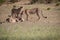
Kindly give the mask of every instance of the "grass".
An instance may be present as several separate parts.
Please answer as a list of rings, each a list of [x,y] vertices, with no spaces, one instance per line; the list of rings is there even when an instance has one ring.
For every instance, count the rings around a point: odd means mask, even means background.
[[[38,25],[33,24],[30,28],[30,26],[26,26],[26,24],[23,26],[24,25],[20,24],[22,26],[18,26],[19,24],[14,25],[13,23],[12,28],[10,24],[10,27],[9,24],[8,25],[9,27],[6,27],[7,25],[5,23],[4,25],[5,27],[3,27],[1,25],[0,30],[0,34],[1,32],[0,36],[0,40],[59,40],[60,38],[59,39],[60,35],[60,31],[59,33],[60,27],[53,25],[50,26],[44,25],[43,26],[41,25],[36,24]],[[7,29],[6,30],[6,28],[7,28]]]
[[[3,24],[0,24],[0,40],[60,40],[60,20],[58,20],[60,16],[58,16],[59,13],[57,12],[57,14],[55,13],[57,11],[54,9],[54,6],[52,8],[51,5],[50,6],[46,6],[45,4],[40,6],[40,5],[37,5],[37,6],[36,5],[35,6],[33,5],[31,6],[25,5],[28,6],[28,7],[25,8],[30,8],[31,7],[32,8],[32,6],[34,7],[37,7],[38,6],[39,8],[42,9],[44,12],[43,13],[44,13],[44,15],[47,15],[48,18],[47,19],[41,18],[40,21],[38,21],[36,23],[34,22],[25,21],[21,23],[19,22],[19,23],[15,23],[13,24],[13,23],[3,23]],[[10,8],[10,6],[7,7],[6,6],[4,7],[4,6],[2,6],[0,7],[3,11],[1,11],[1,15],[0,16],[5,15],[4,17],[4,19],[6,15],[8,15],[8,13],[11,13],[9,12],[11,8]],[[51,11],[49,11],[47,12],[46,8],[48,7],[48,9],[51,8]],[[5,7],[6,9],[4,9]],[[3,12],[3,11],[5,11]],[[7,11],[9,11],[7,12]],[[49,13],[49,12],[51,12]],[[4,13],[6,13],[4,14]],[[3,19],[3,17],[2,18]],[[34,17],[36,19],[35,17]],[[17,5],[17,4],[16,4]],[[54,9],[54,10],[53,9]],[[52,12],[53,11],[53,12]],[[60,12],[60,11],[59,11]],[[47,13],[47,14],[46,14]],[[57,18],[58,17],[58,18]],[[32,20],[32,19],[31,19]],[[2,21],[2,20],[1,20]],[[34,20],[33,21],[34,21]]]

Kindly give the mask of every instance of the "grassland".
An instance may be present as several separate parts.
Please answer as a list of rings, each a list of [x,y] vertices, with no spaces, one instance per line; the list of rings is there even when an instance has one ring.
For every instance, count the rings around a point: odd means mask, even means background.
[[[0,24],[0,40],[60,40],[60,6],[56,7],[57,6],[53,6],[56,4],[48,4],[50,5],[46,4],[48,5],[44,4],[36,4],[32,5],[23,5],[22,6],[24,6],[24,7],[29,9],[30,8],[38,7],[40,10],[44,10],[43,11],[44,16],[47,16],[47,19],[43,18],[40,14],[41,18],[39,21],[36,21],[37,17],[34,15],[29,16],[29,21],[24,20],[26,21],[22,22],[14,23],[8,23],[6,22],[2,24]],[[6,19],[8,15],[10,15],[11,12],[10,11],[12,7],[13,4],[8,6],[4,5],[0,6],[0,22],[5,20]],[[21,6],[21,5],[17,4],[14,4],[18,7]],[[50,8],[50,10],[47,10],[47,8]],[[25,18],[25,15],[23,15],[23,18]],[[31,20],[31,18],[32,18],[32,19]]]

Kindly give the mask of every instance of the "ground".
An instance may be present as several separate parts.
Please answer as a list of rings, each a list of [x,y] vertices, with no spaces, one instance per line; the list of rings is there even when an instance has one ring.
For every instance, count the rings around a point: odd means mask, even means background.
[[[41,16],[40,12],[39,11],[40,16],[40,20],[38,21],[36,21],[37,17],[36,15],[30,15],[29,17],[29,21],[27,21],[25,20],[24,22],[12,23],[8,23],[6,22],[2,24],[0,24],[0,40],[60,40],[60,6],[55,6],[55,4],[34,4],[32,5],[22,5],[23,6],[25,7],[23,8],[28,8],[26,9],[37,7],[41,10],[43,11],[44,16],[48,16],[47,17],[46,19]],[[7,5],[3,4],[5,5],[0,6],[0,22],[5,21],[6,17],[7,19],[9,14],[10,15],[11,14],[11,10],[13,6],[11,5],[16,5],[17,7],[17,8],[21,6],[21,5],[20,5],[18,4],[11,4]],[[23,16],[24,20],[25,19],[25,13]],[[47,10],[47,8],[50,8],[50,10]]]

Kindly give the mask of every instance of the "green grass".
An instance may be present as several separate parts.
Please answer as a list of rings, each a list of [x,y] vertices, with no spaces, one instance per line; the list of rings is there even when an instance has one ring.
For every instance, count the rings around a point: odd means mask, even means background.
[[[16,25],[12,24],[3,24],[4,26],[5,27],[1,26],[0,29],[0,34],[1,32],[0,36],[0,40],[60,40],[59,36],[60,38],[60,27],[53,25],[47,26],[49,25],[42,25],[44,26],[36,24],[35,26],[35,24],[31,24],[31,26],[27,26],[27,24],[23,25],[22,24],[24,23],[21,23],[19,27],[19,24],[14,24]],[[29,25],[29,24],[28,23],[28,25]],[[9,26],[9,27],[8,28],[8,26]]]

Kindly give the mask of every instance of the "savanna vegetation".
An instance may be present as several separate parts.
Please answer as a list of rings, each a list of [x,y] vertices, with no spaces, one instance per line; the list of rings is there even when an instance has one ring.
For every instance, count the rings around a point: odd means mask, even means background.
[[[52,0],[54,1],[50,0],[37,0],[39,1],[35,0],[29,0],[32,2],[30,3],[34,5],[22,5],[23,7],[28,9],[31,8],[37,7],[41,10],[43,11],[44,16],[47,16],[47,19],[44,19],[40,14],[40,18],[41,17],[39,21],[36,21],[37,18],[36,15],[33,15],[29,16],[29,21],[27,21],[25,20],[24,22],[10,23],[7,22],[0,24],[0,40],[60,40],[60,3],[59,2],[60,0]],[[11,4],[7,6],[6,5],[5,3],[3,6],[3,3],[8,2],[7,0],[0,0],[0,4],[2,4],[2,7],[1,5],[0,8],[0,23],[1,21],[5,21],[5,19],[9,17],[7,16],[11,14],[11,10],[13,6],[14,5],[16,5],[17,7],[17,8],[21,6],[20,3],[17,4],[18,3],[14,4],[15,3],[14,2],[15,2],[17,1],[13,0],[15,1],[12,0],[10,1],[11,3],[12,1],[13,3],[13,4]],[[24,20],[25,19],[25,13],[23,16]],[[37,5],[35,4],[36,2],[37,4]],[[18,0],[20,1],[22,0]],[[40,4],[38,4],[38,3],[39,3]]]

